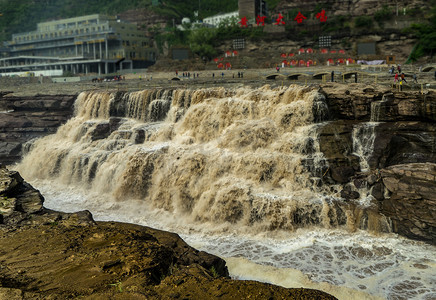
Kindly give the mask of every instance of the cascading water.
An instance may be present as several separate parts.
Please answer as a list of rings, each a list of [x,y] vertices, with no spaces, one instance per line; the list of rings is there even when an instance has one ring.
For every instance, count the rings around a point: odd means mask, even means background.
[[[360,168],[362,172],[368,171],[370,167],[368,162],[372,153],[374,149],[375,135],[375,129],[379,123],[376,122],[370,122],[366,123],[362,123],[358,125],[353,128],[352,136],[353,142],[353,154],[357,155],[360,159]]]
[[[88,208],[97,219],[127,221],[178,232],[196,247],[226,257],[244,257],[254,263],[270,265],[276,268],[298,269],[307,276],[305,285],[328,290],[331,294],[342,295],[351,293],[368,298],[372,297],[360,292],[316,283],[323,281],[331,284],[344,286],[378,296],[401,295],[403,286],[382,276],[382,282],[374,283],[374,279],[360,280],[362,276],[380,276],[382,272],[379,262],[386,262],[386,267],[396,271],[404,266],[390,262],[399,258],[396,252],[387,258],[379,255],[374,245],[359,245],[359,234],[338,230],[345,227],[356,231],[354,209],[347,204],[341,205],[341,199],[322,182],[328,166],[319,149],[317,130],[327,114],[323,96],[313,89],[295,86],[273,89],[266,86],[258,89],[243,88],[232,90],[222,88],[193,90],[150,90],[132,93],[85,92],[81,94],[76,102],[76,115],[53,135],[36,141],[17,168],[25,178],[41,190],[47,200],[47,207],[68,211]],[[417,260],[424,268],[411,271],[404,276],[414,282],[417,276],[430,280],[432,261]],[[240,275],[241,261],[233,261],[231,271],[239,277],[260,279],[259,274]],[[429,296],[435,290],[420,288],[419,295]],[[358,265],[351,262],[359,256],[358,251],[365,253]],[[401,257],[409,259],[409,245]],[[335,266],[340,260],[345,260],[340,267]]]

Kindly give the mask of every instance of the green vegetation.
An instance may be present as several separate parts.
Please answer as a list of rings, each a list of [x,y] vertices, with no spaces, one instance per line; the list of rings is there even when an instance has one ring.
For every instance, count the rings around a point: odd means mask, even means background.
[[[113,286],[117,288],[118,292],[121,293],[123,292],[122,283],[120,280],[119,282],[111,284],[109,284],[109,286]]]
[[[162,52],[164,45],[170,48],[174,46],[178,46],[189,47],[193,53],[201,57],[210,60],[217,55],[216,48],[222,41],[237,38],[245,38],[251,40],[256,40],[260,38],[264,35],[262,27],[255,27],[241,28],[238,23],[238,19],[232,19],[216,28],[209,28],[203,27],[194,29],[186,28],[185,32],[173,27],[167,27],[164,31],[154,30],[156,43],[160,52]]]
[[[416,24],[412,24],[410,28],[406,31],[414,33],[417,36],[418,40],[417,44],[414,47],[406,63],[411,63],[416,61],[420,58],[426,55],[433,57],[436,52],[436,1],[432,0],[431,3],[432,7],[429,13],[428,18],[428,22],[424,23]]]
[[[388,6],[384,5],[381,10],[376,11],[374,15],[374,18],[380,26],[383,26],[384,22],[389,20],[392,19],[393,15],[393,12]]]
[[[266,0],[265,1],[267,4],[268,11],[269,10],[275,9],[278,4],[281,1],[279,0]]]
[[[357,28],[372,28],[373,26],[373,18],[369,16],[359,16],[354,19],[354,23]]]
[[[4,41],[12,39],[10,34],[35,30],[38,22],[79,16],[97,13],[114,15],[130,9],[141,8],[148,8],[162,15],[172,22],[173,17],[178,22],[184,17],[195,18],[194,12],[199,10],[199,14],[198,18],[202,19],[209,16],[223,12],[230,12],[238,9],[237,1],[231,0],[209,1],[187,0],[183,1],[173,0],[160,1],[161,4],[157,6],[152,6],[152,0],[44,0],[17,0],[13,1],[9,0],[0,0],[0,34],[0,41]]]
[[[219,276],[219,275],[214,266],[213,265],[210,269],[211,275],[212,273],[213,278],[218,278]]]

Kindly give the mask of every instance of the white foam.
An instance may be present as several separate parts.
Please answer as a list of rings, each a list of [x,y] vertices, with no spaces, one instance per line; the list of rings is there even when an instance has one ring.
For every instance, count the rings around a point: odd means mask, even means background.
[[[165,211],[149,208],[146,202],[133,200],[118,202],[105,195],[89,194],[81,193],[78,187],[53,185],[50,181],[39,181],[31,182],[41,190],[46,199],[45,205],[49,208],[70,212],[85,209],[92,211],[96,220],[117,221],[134,223],[179,233],[187,242],[198,249],[218,255],[226,259],[232,276],[236,278],[264,281],[288,287],[301,287],[321,289],[341,299],[433,299],[436,294],[436,262],[434,254],[436,247],[419,242],[408,240],[391,234],[375,236],[363,231],[351,233],[338,229],[332,230],[319,228],[301,229],[294,232],[277,231],[260,233],[256,235],[250,234],[229,224],[219,226],[190,222],[188,218]]]

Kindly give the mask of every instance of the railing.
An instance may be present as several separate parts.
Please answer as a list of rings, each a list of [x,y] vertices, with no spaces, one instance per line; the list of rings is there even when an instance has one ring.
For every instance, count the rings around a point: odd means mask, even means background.
[[[32,44],[36,42],[47,41],[64,40],[62,39],[73,38],[78,39],[88,37],[92,34],[93,36],[104,35],[110,35],[110,34],[114,35],[115,31],[111,28],[109,30],[103,31],[93,32],[74,34],[63,35],[55,37],[49,37],[37,38],[29,40],[21,41],[17,42],[15,41],[5,42],[6,47],[7,46],[15,45],[28,44]]]

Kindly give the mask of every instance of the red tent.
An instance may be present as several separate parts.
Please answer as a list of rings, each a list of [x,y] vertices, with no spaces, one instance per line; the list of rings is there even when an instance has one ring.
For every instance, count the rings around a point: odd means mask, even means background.
[[[306,63],[307,67],[311,66],[312,64],[313,66],[313,60],[309,59]]]
[[[238,51],[234,50],[233,53],[234,56],[237,56],[238,55]]]
[[[221,63],[220,63],[216,66],[220,69],[224,67],[225,66]]]
[[[300,48],[299,50],[299,54],[305,53],[305,49],[304,48]]]
[[[334,64],[334,60],[330,58],[326,61],[331,65]]]
[[[310,53],[310,54],[314,52],[315,51],[311,48],[307,48],[309,49],[306,49],[306,53]]]
[[[289,53],[288,56],[290,57],[292,57],[296,54],[292,53]]]
[[[328,53],[328,49],[323,48],[322,50],[321,48],[321,53],[324,54]]]
[[[342,49],[338,51],[340,54],[345,54],[345,50]]]
[[[212,59],[215,61],[213,62],[218,62],[219,59],[217,58]]]
[[[342,59],[339,59],[338,58],[337,63],[342,64],[346,63],[345,62],[345,60],[341,58]]]
[[[287,60],[284,60],[283,59],[282,64],[287,65],[289,64]]]
[[[349,58],[346,60],[350,63],[353,63],[355,61],[353,59]]]
[[[226,69],[230,69],[231,67],[231,63],[227,62],[226,65]]]
[[[284,53],[281,53],[281,57],[284,58],[288,56]]]
[[[299,63],[300,68],[301,66],[305,66],[305,61],[304,60],[300,60]]]
[[[297,65],[297,61],[295,60],[291,60],[290,63],[291,66],[296,66]]]
[[[330,53],[335,54],[336,52],[336,50],[331,50]]]

